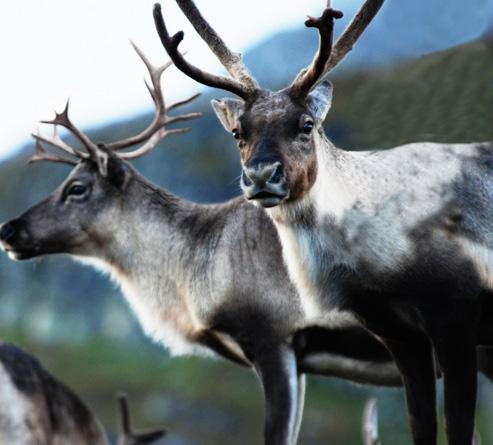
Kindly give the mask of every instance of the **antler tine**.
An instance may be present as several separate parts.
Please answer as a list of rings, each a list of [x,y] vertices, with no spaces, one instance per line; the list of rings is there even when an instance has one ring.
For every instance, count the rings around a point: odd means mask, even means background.
[[[76,161],[49,153],[42,145],[40,140],[36,139],[35,148],[35,154],[28,160],[28,164],[36,162],[47,161],[72,165],[72,166],[77,164]]]
[[[341,35],[335,44],[329,59],[325,67],[324,76],[334,69],[344,58],[351,49],[374,18],[384,3],[384,0],[367,0]]]
[[[134,42],[130,41],[132,46],[139,56],[144,63],[150,75],[153,88],[151,89],[149,85],[145,82],[152,97],[155,103],[158,108],[161,107],[165,112],[165,104],[164,99],[160,85],[161,77],[163,72],[174,64],[171,60],[167,62],[163,65],[159,67],[153,66],[149,60],[140,49]]]
[[[242,61],[242,57],[240,53],[236,53],[230,50],[221,38],[205,19],[192,0],[176,0],[178,5],[196,31],[230,74],[234,78],[238,80],[244,85],[253,90],[259,89],[259,85],[246,66]]]
[[[303,97],[307,95],[324,73],[326,64],[330,57],[332,51],[333,43],[334,19],[338,19],[342,17],[343,13],[328,6],[324,11],[321,17],[315,18],[310,16],[305,22],[305,26],[317,28],[319,32],[319,48],[310,66],[305,69],[294,81],[290,88],[294,96]]]
[[[124,435],[128,435],[132,433],[129,408],[127,396],[122,393],[118,395],[118,402],[120,410],[121,424],[122,431]]]
[[[146,86],[149,91],[156,108],[156,112],[154,118],[147,128],[138,134],[122,140],[106,144],[105,147],[109,150],[117,151],[141,143],[149,138],[156,132],[168,123],[167,112],[161,86],[161,77],[163,72],[173,64],[172,60],[162,66],[158,67],[153,66],[149,60],[135,43],[130,42],[136,52],[144,63],[149,73],[151,81],[152,87],[145,81]]]
[[[198,118],[204,115],[200,112],[192,112],[184,114],[180,115],[174,116],[168,118],[168,123],[170,124],[187,120]]]
[[[131,43],[135,50],[146,66],[151,78],[152,88],[146,81],[146,85],[152,97],[156,107],[156,113],[152,121],[147,128],[138,134],[122,140],[104,144],[104,148],[109,151],[118,151],[118,156],[123,159],[134,159],[143,155],[154,149],[161,139],[171,134],[182,133],[190,129],[165,130],[165,126],[176,122],[192,119],[202,116],[202,113],[191,113],[175,116],[168,116],[161,85],[161,74],[174,63],[171,61],[160,67],[155,67],[151,63],[139,48],[132,41]],[[175,108],[179,106],[190,102],[200,95],[196,94],[187,99],[173,104],[171,108]],[[145,143],[140,147],[132,151],[126,152],[121,152],[121,150],[145,141]]]
[[[137,149],[129,152],[124,152],[118,153],[118,157],[122,159],[135,159],[140,157],[153,150],[160,141],[162,139],[167,136],[176,134],[180,134],[185,133],[191,130],[191,128],[184,128],[172,129],[168,130],[163,128],[156,132],[149,138],[147,142]],[[200,112],[195,114],[201,114]]]
[[[74,125],[71,121],[68,114],[69,108],[69,101],[68,99],[64,110],[60,113],[55,112],[55,118],[51,120],[40,121],[43,123],[53,125],[56,127],[58,125],[62,126],[71,132],[84,146],[87,150],[90,157],[96,160],[99,158],[99,151],[97,145],[91,141],[89,137]],[[66,151],[68,146],[62,142],[64,146],[63,149],[60,143],[61,139],[59,137],[55,144],[51,143],[56,141],[44,140],[46,142],[51,144]],[[72,154],[82,158],[88,158],[83,153],[70,147],[73,152]]]
[[[379,438],[378,427],[378,413],[377,400],[373,398],[367,401],[365,405],[362,420],[362,425],[363,441],[364,445],[382,445]]]
[[[334,45],[332,45],[334,18],[342,18],[342,12],[334,10],[330,7],[331,1],[328,0],[326,9],[321,17],[316,19],[310,17],[304,24],[308,27],[315,27],[319,29],[320,35],[320,43],[319,50],[312,63],[309,67],[301,71],[291,86],[292,91],[296,94],[307,94],[313,87],[327,76],[344,58],[351,49],[374,18],[383,4],[385,0],[366,0],[363,5]]]
[[[181,100],[174,103],[168,107],[168,112],[173,110],[174,109],[187,104],[193,101],[201,95],[201,93],[197,93],[184,100]]]
[[[128,400],[125,394],[119,394],[118,399],[120,410],[122,433],[118,441],[118,445],[142,445],[149,444],[163,437],[167,434],[167,430],[164,428],[159,428],[152,431],[140,433],[135,433],[132,428],[128,403]]]
[[[182,54],[178,51],[178,47],[184,36],[183,31],[179,31],[175,35],[170,36],[165,24],[161,9],[161,5],[156,3],[153,10],[153,14],[156,28],[161,41],[165,49],[177,68],[185,74],[198,82],[208,86],[225,90],[230,92],[246,100],[250,99],[257,91],[241,83],[235,79],[208,73],[198,68],[186,61]]]
[[[40,134],[32,134],[32,136],[36,141],[40,141],[46,143],[71,155],[83,159],[88,159],[89,155],[74,148],[65,143],[58,134],[57,127],[58,124],[54,124],[53,135],[50,139]],[[42,121],[42,123],[47,123],[46,121]]]

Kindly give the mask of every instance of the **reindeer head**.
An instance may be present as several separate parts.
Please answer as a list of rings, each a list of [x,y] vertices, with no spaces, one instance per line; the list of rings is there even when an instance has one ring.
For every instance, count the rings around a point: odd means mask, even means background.
[[[278,92],[272,92],[261,88],[241,61],[241,56],[231,51],[202,16],[191,0],[175,0],[196,30],[229,72],[230,77],[218,76],[207,73],[188,63],[178,51],[178,46],[184,35],[181,31],[171,37],[167,30],[158,3],[154,8],[154,17],[158,33],[165,48],[177,67],[190,77],[206,85],[226,90],[241,98],[212,101],[212,105],[223,126],[238,142],[242,167],[241,186],[246,197],[264,207],[272,207],[284,202],[299,200],[308,192],[316,179],[317,167],[315,147],[318,139],[324,137],[322,124],[330,107],[332,98],[332,85],[323,79],[345,56],[381,7],[383,0],[368,0],[333,47],[332,43],[333,37],[334,19],[342,17],[342,13],[330,8],[330,0],[321,17],[307,19],[305,26],[317,28],[320,36],[319,50],[311,65],[302,71],[290,86]]]
[[[70,164],[75,167],[65,181],[49,197],[20,216],[0,226],[0,246],[14,259],[22,260],[45,254],[67,253],[84,255],[105,244],[117,225],[121,223],[125,207],[139,206],[139,197],[130,194],[132,180],[137,174],[126,160],[140,157],[155,148],[159,141],[168,135],[186,132],[190,128],[166,129],[167,125],[176,122],[198,117],[201,113],[192,113],[169,117],[168,111],[194,100],[197,95],[166,108],[160,82],[162,74],[173,62],[160,67],[154,67],[134,44],[135,49],[149,70],[152,86],[146,84],[157,109],[154,118],[148,127],[140,133],[129,138],[105,144],[96,144],[70,121],[68,110],[68,105],[62,113],[57,113],[53,120],[42,122],[54,125],[54,135],[49,138],[37,134],[32,136],[36,139],[36,152],[29,162],[48,161]],[[58,134],[56,129],[58,125],[68,129],[83,145],[84,151],[67,145]],[[45,143],[67,155],[62,156],[44,148]],[[127,152],[122,150],[142,144],[137,148]]]

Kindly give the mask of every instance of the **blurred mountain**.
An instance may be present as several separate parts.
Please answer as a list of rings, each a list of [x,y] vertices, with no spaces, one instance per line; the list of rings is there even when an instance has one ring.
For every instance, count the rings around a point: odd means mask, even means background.
[[[379,13],[354,47],[349,56],[333,73],[338,73],[357,70],[385,67],[406,60],[459,45],[481,37],[489,29],[493,29],[493,0],[470,0],[466,3],[455,0],[387,0]],[[245,60],[262,85],[271,86],[273,78],[281,86],[288,85],[299,70],[309,64],[318,46],[318,35],[315,29],[298,28],[280,33],[262,43],[245,55]],[[344,18],[336,22],[336,35],[340,35],[356,12],[362,1],[354,1],[345,6]],[[336,8],[338,2],[332,2]]]

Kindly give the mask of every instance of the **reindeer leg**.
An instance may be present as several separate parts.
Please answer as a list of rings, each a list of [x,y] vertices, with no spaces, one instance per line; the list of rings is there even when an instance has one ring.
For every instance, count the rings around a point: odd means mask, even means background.
[[[293,439],[296,437],[298,425],[301,415],[298,408],[299,388],[299,381],[296,358],[294,350],[286,345],[278,345],[271,348],[266,348],[256,354],[254,365],[262,384],[266,403],[264,436],[266,445],[294,445]]]
[[[446,429],[449,445],[469,445],[473,442],[477,386],[477,369],[476,336],[474,330],[471,325],[447,325],[446,329],[441,329],[439,334],[433,335],[433,341],[438,361],[442,370],[444,385]]]
[[[423,338],[414,342],[408,341],[404,342],[382,338],[383,342],[393,357],[400,371],[405,389],[409,419],[414,445],[435,445],[437,440],[437,422],[435,384],[435,371],[433,353],[430,342]]]
[[[481,373],[491,382],[493,382],[493,347],[487,346],[478,346],[477,349],[478,368]]]
[[[293,433],[292,444],[295,445],[298,440],[302,422],[303,416],[305,398],[306,382],[306,375],[298,370],[298,384],[297,403],[297,407],[295,428]]]

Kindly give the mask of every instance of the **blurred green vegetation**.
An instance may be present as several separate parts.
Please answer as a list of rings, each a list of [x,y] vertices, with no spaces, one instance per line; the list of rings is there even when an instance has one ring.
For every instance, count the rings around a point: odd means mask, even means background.
[[[348,76],[335,80],[334,112],[330,114],[327,125],[330,134],[332,126],[343,134],[338,134],[342,148],[385,148],[417,141],[450,142],[467,142],[491,140],[493,131],[493,87],[492,83],[493,63],[493,48],[485,39],[467,45],[423,57],[417,61],[407,62],[397,68]]]
[[[111,431],[115,430],[115,396],[118,391],[128,392],[138,426],[150,426],[164,422],[174,434],[163,443],[190,444],[261,443],[262,395],[258,382],[250,371],[223,362],[200,358],[169,358],[163,348],[144,337],[118,291],[93,271],[62,258],[45,259],[28,263],[12,263],[3,254],[0,258],[0,337],[14,342],[33,352],[54,373],[81,395],[94,409]],[[340,146],[348,149],[383,148],[418,140],[461,142],[493,139],[493,51],[485,40],[472,43],[395,67],[377,71],[351,72],[335,78],[335,100],[327,122],[328,135]],[[210,110],[208,94],[190,108],[203,110],[205,115],[190,134],[166,141],[160,149],[136,163],[137,168],[154,181],[182,196],[197,201],[220,201],[238,194],[237,176],[239,171],[238,158],[231,137],[224,132]],[[397,390],[379,390],[321,378],[309,378],[302,444],[352,445],[360,443],[360,423],[363,406],[369,395],[379,399],[382,444],[410,445],[402,393]],[[26,168],[25,161],[32,150],[30,143],[21,154],[0,164],[0,220],[6,220],[41,199],[62,180],[68,170],[51,164]],[[493,426],[489,420],[493,414],[492,389],[489,383],[481,382],[478,427],[485,443],[493,443]],[[89,130],[96,140],[112,140],[131,134],[145,125],[150,115]],[[440,444],[445,444],[442,433]]]

